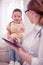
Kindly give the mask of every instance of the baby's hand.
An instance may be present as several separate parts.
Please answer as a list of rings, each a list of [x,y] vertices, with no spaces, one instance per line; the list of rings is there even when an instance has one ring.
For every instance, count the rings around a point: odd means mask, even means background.
[[[16,45],[20,45],[20,39],[19,38],[15,38]]]
[[[11,35],[11,39],[14,40],[15,40],[16,37],[17,39],[17,35],[18,34],[14,33],[12,34]]]
[[[19,38],[23,38],[24,37],[24,33],[19,33],[18,36]]]
[[[11,34],[11,40],[15,41],[18,46],[20,42],[20,39],[18,38],[16,33],[12,33],[14,34]]]

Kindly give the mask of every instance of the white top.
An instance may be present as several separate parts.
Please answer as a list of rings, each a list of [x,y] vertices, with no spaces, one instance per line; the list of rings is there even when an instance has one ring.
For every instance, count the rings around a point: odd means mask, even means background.
[[[25,49],[28,54],[31,54],[33,57],[31,65],[43,65],[43,29],[42,29],[42,26],[39,26],[39,25],[35,26],[35,28],[31,32],[27,34],[27,36],[24,38],[23,45]],[[40,31],[40,29],[42,29],[41,31],[41,37],[39,37],[40,33],[38,33]],[[23,65],[30,65],[26,62]],[[38,33],[38,34],[37,33]]]

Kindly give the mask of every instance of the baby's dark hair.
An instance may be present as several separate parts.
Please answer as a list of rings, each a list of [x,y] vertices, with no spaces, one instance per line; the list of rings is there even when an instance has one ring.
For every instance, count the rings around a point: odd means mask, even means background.
[[[15,9],[14,8],[13,13],[16,12],[20,12],[22,15],[22,11],[19,9]]]

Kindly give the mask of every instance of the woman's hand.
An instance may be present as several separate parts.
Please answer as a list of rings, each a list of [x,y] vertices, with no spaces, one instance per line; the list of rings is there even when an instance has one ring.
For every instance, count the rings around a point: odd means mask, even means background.
[[[17,55],[18,53],[19,55],[22,59],[24,61],[29,62],[27,63],[31,64],[32,58],[32,56],[28,54],[24,51],[22,46],[18,48],[11,44],[7,43],[16,53],[17,51]]]

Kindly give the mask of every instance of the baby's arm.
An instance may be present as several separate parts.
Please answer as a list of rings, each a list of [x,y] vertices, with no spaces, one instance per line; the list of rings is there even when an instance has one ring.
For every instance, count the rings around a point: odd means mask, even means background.
[[[20,30],[19,28],[18,33],[24,33],[25,31],[25,27],[24,23],[21,23],[20,26]]]
[[[25,26],[22,22],[20,30],[18,32],[18,36],[19,38],[23,38],[24,36],[25,30]]]
[[[11,35],[9,31],[8,30],[6,36],[9,40],[11,37]]]
[[[21,33],[24,33],[25,31],[25,26],[22,22],[21,24],[21,30],[20,28]]]
[[[10,29],[10,25],[8,25],[7,28],[7,34],[6,35],[9,40],[11,33]]]
[[[13,33],[10,35],[13,40],[15,40],[16,37],[17,39],[17,34],[15,33]]]

